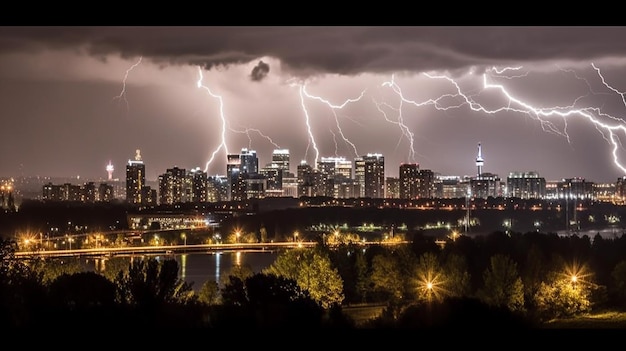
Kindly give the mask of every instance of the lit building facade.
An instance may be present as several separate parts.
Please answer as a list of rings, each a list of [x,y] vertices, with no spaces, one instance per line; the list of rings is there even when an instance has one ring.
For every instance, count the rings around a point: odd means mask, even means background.
[[[140,150],[136,150],[135,160],[129,160],[126,166],[126,202],[133,205],[144,205],[147,199],[142,198],[142,189],[145,185],[145,166],[140,154]]]
[[[381,198],[385,197],[385,169],[384,156],[376,153],[371,153],[364,156],[355,158],[355,165],[354,169],[355,173],[355,182],[358,187],[358,193],[359,197]]]
[[[510,172],[507,178],[506,195],[507,197],[511,197],[525,199],[530,199],[537,198],[542,199],[546,197],[546,182],[545,178],[539,176],[538,172],[531,171],[529,172]]]

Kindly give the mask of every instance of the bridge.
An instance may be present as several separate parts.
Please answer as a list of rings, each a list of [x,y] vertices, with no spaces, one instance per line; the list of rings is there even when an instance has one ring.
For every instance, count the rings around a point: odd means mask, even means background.
[[[282,249],[287,249],[313,247],[319,243],[312,241],[299,241],[297,242],[280,242],[258,243],[237,243],[205,244],[176,245],[156,246],[137,246],[79,249],[51,250],[25,251],[19,251],[15,252],[15,257],[22,259],[53,257],[107,257],[125,255],[161,255],[187,253],[196,252],[227,251],[265,250],[270,251]],[[393,245],[397,244],[408,243],[407,241],[389,242],[380,242],[354,242],[354,244],[361,245]]]

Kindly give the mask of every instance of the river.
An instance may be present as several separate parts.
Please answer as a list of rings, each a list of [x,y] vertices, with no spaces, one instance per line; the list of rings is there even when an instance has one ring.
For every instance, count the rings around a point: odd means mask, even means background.
[[[259,273],[272,264],[278,255],[280,251],[260,250],[247,250],[245,251],[232,251],[200,252],[179,254],[157,255],[151,256],[159,260],[170,259],[174,259],[178,262],[179,270],[179,278],[191,284],[194,291],[199,291],[203,284],[207,281],[215,281],[220,282],[221,277],[229,273],[234,265],[249,266],[253,273]],[[81,264],[88,270],[99,270],[102,265],[106,265],[106,258],[83,258]],[[130,263],[131,257],[127,256]]]

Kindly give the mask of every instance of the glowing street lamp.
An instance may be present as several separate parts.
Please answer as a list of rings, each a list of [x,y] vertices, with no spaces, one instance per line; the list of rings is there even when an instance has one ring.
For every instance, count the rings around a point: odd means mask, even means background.
[[[432,294],[433,289],[433,285],[432,281],[428,281],[426,285],[428,297],[428,300],[430,303]]]
[[[236,237],[236,243],[239,243],[239,238],[241,234],[240,231],[236,231],[235,233]]]
[[[186,246],[187,244],[187,238],[185,233],[182,233],[181,236],[182,237],[184,241],[184,245]]]
[[[576,284],[578,279],[577,274],[576,276],[575,274],[571,276],[571,280],[572,286],[575,290],[576,287]]]
[[[297,242],[298,235],[299,235],[298,231],[295,231],[294,234],[294,243]]]

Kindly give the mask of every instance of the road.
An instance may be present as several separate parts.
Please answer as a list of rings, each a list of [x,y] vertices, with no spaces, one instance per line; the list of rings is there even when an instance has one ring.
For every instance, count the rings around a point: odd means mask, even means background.
[[[15,252],[16,258],[55,257],[109,256],[126,255],[157,254],[170,254],[190,252],[223,251],[262,250],[268,250],[287,249],[306,247],[314,247],[318,243],[311,241],[303,241],[301,242],[282,242],[260,243],[209,244],[178,245],[164,246],[135,246],[85,249],[23,251]],[[359,242],[358,245],[378,245],[382,242]],[[399,244],[407,242],[394,242],[388,244]]]

